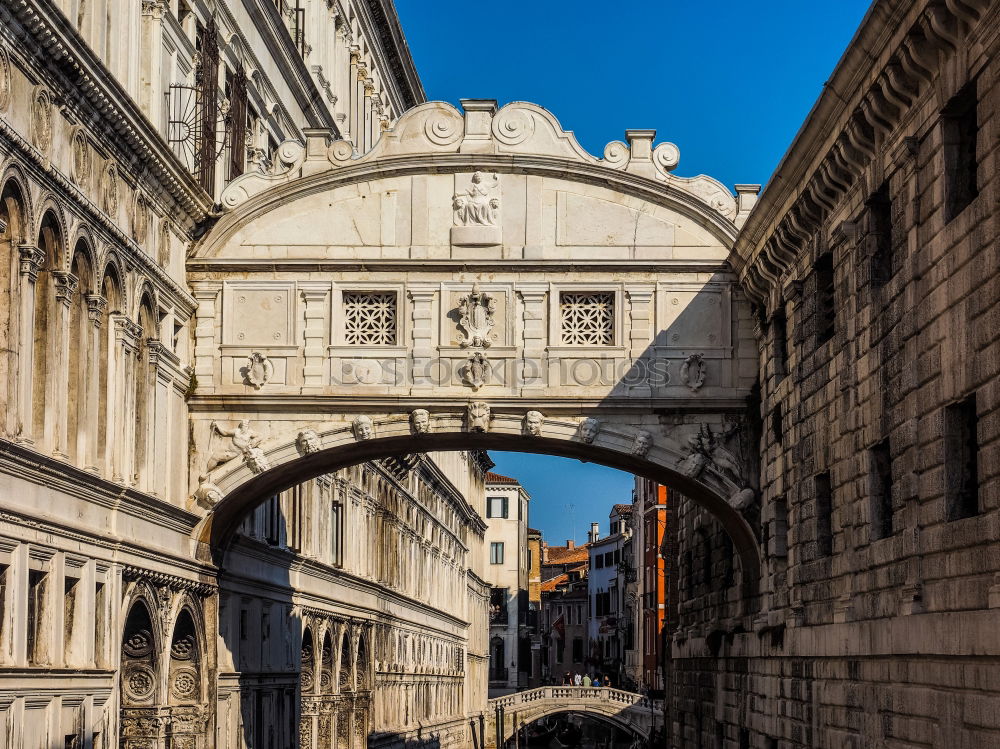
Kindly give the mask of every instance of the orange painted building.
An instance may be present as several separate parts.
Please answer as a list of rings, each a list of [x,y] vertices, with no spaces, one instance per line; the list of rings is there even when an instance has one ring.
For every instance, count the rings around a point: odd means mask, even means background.
[[[676,504],[674,492],[667,487],[636,476],[633,521],[635,528],[634,553],[638,576],[638,640],[641,650],[641,687],[657,691],[663,690],[663,658],[665,654],[665,635],[676,621],[676,556],[673,508]]]

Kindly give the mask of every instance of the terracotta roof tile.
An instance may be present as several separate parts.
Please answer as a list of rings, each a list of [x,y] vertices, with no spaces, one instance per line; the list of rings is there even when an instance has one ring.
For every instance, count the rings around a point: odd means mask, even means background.
[[[508,484],[515,485],[519,485],[519,481],[513,478],[509,477],[490,471],[488,471],[485,476],[486,483]]]

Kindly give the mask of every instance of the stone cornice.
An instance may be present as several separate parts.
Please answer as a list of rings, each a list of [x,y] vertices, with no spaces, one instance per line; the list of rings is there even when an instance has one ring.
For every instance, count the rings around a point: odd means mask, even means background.
[[[199,516],[163,500],[107,480],[53,457],[36,452],[28,447],[0,438],[0,470],[36,484],[41,485],[99,506],[146,521],[155,518],[162,527],[188,536],[200,520]]]
[[[285,79],[293,96],[305,115],[307,127],[329,128],[339,132],[331,111],[322,103],[325,99],[312,77],[308,67],[298,51],[274,3],[267,0],[242,0],[247,13],[260,33],[262,40],[276,60],[282,64],[282,68],[292,74]]]
[[[749,217],[734,247],[733,262],[751,296],[764,303],[779,289],[781,276],[793,267],[817,228],[858,180],[877,153],[883,138],[892,132],[922,90],[936,76],[940,53],[952,52],[964,30],[973,29],[990,5],[989,0],[947,1],[943,6],[930,0],[879,0],[873,4],[855,35]]]
[[[388,74],[393,78],[395,92],[402,98],[396,102],[397,113],[400,113],[425,101],[426,96],[402,29],[392,0],[366,0],[367,10],[376,31],[375,40],[384,56]]]
[[[114,76],[110,75],[101,62],[59,9],[49,0],[0,0],[0,7],[15,16],[23,29],[22,34],[32,38],[24,47],[36,50],[36,59],[66,80],[68,85],[59,87],[63,95],[73,92],[95,110],[97,117],[111,125],[120,139],[117,144],[128,152],[131,167],[147,170],[189,216],[194,224],[202,222],[212,209],[212,199],[197,184],[176,158],[163,139]]]

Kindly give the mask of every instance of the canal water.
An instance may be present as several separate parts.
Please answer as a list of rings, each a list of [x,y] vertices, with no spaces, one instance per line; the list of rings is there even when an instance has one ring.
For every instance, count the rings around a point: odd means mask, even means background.
[[[528,738],[526,742],[519,744],[527,749],[565,749],[570,746],[579,749],[631,749],[635,744],[635,738],[605,722],[582,715],[572,713],[559,716],[545,727],[559,726],[555,736],[541,740]]]

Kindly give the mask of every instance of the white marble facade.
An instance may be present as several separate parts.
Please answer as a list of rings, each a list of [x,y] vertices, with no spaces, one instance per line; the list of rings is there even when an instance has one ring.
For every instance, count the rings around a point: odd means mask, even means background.
[[[722,433],[753,385],[756,354],[748,305],[724,261],[756,195],[752,186],[732,192],[708,177],[677,178],[678,149],[638,130],[593,158],[541,107],[469,100],[461,108],[426,102],[390,2],[145,2],[36,0],[0,6],[0,746],[154,749],[299,745],[310,749],[397,745],[414,739],[442,747],[468,747],[487,703],[489,586],[483,572],[483,448],[531,445],[677,476],[734,531],[750,590],[760,567],[752,531],[736,506],[754,482],[753,473],[695,438]]]

